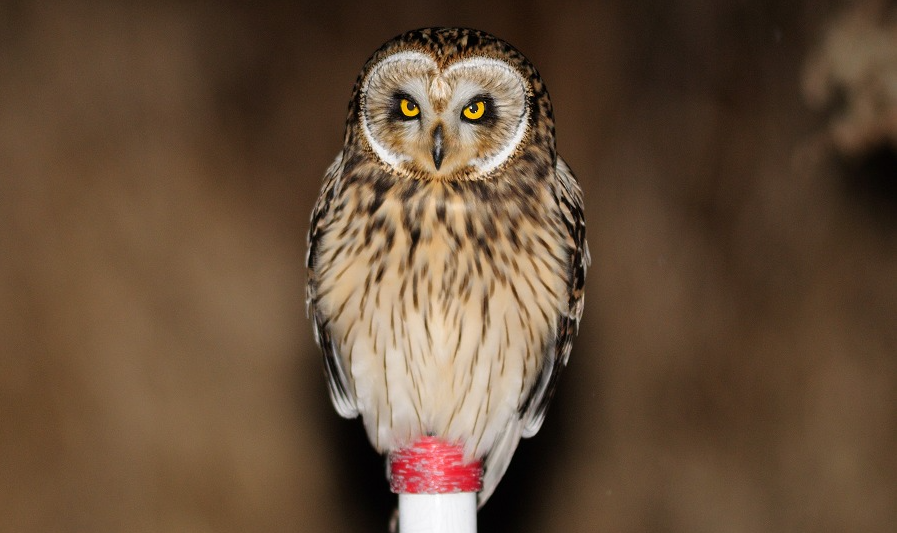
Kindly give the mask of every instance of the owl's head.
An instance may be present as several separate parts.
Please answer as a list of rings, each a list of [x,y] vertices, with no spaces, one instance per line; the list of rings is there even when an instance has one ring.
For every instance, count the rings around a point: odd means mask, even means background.
[[[554,132],[550,100],[536,70],[524,56],[504,41],[477,30],[453,28],[430,28],[408,32],[386,43],[367,62],[358,81],[350,110],[348,141],[362,144],[393,173],[418,179],[457,180],[482,179],[522,154],[526,146],[534,144],[554,158]]]

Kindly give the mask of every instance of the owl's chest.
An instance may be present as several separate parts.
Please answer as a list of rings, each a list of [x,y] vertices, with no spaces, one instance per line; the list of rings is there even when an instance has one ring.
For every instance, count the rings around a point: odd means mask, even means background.
[[[317,275],[321,297],[317,306],[331,317],[330,326],[347,351],[361,341],[366,352],[393,346],[405,353],[454,353],[461,339],[484,341],[495,333],[510,336],[511,329],[532,345],[538,347],[554,326],[557,309],[562,306],[566,275],[557,259],[565,253],[550,246],[555,240],[549,218],[544,223],[458,195],[432,193],[408,199],[386,198],[377,203],[377,209],[344,209],[334,216],[321,248]]]
[[[359,306],[366,307],[372,302],[378,307],[393,305],[400,300],[409,302],[407,312],[436,312],[434,304],[459,297],[486,281],[498,266],[493,264],[497,257],[489,251],[500,244],[492,217],[481,212],[462,197],[439,194],[404,200],[393,198],[382,199],[376,210],[346,210],[335,217],[323,244],[322,255],[330,266],[320,277],[320,283],[331,291],[344,294],[344,299],[356,298]]]

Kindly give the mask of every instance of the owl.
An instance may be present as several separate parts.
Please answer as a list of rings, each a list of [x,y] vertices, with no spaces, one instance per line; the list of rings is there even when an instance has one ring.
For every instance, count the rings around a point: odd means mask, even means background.
[[[561,370],[565,367],[582,312],[585,274],[590,260],[586,241],[581,188],[570,169],[556,153],[552,107],[546,87],[533,65],[508,43],[476,29],[430,28],[406,32],[383,45],[366,63],[353,89],[343,148],[327,171],[312,217],[309,235],[307,297],[317,342],[322,350],[331,398],[340,416],[361,417],[372,445],[382,454],[406,447],[426,435],[462,445],[466,459],[484,461],[483,486],[477,500],[483,505],[504,473],[521,438],[534,435],[541,426]]]

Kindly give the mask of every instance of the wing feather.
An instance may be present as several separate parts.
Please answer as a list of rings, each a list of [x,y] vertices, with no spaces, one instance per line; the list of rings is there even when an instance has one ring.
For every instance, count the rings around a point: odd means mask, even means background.
[[[353,388],[343,365],[343,359],[339,353],[335,341],[331,338],[326,319],[316,311],[317,295],[317,279],[315,269],[321,240],[328,229],[332,200],[337,195],[343,170],[343,153],[341,152],[326,172],[323,187],[313,210],[307,243],[308,251],[306,260],[308,271],[308,280],[306,292],[307,311],[313,322],[315,339],[323,353],[325,372],[329,386],[330,397],[337,412],[345,418],[356,418],[359,413]]]
[[[549,345],[537,385],[521,407],[521,414],[525,424],[522,433],[523,439],[536,435],[544,421],[548,406],[555,392],[560,374],[568,362],[573,339],[578,329],[584,306],[584,288],[586,272],[591,260],[586,239],[582,190],[571,170],[562,158],[558,157],[556,165],[555,198],[564,224],[571,249],[569,266],[568,301],[565,309],[560,310],[554,341]]]
[[[482,489],[478,496],[478,506],[485,504],[507,469],[521,437],[527,438],[536,434],[544,421],[547,408],[554,394],[560,373],[566,365],[571,351],[573,338],[578,328],[584,305],[584,287],[586,271],[591,261],[585,234],[582,191],[572,172],[559,156],[555,169],[557,177],[554,190],[555,199],[566,229],[568,242],[571,249],[568,270],[568,289],[566,307],[560,311],[553,342],[549,344],[541,371],[533,390],[521,404],[520,417],[511,420],[497,440],[493,448],[485,459],[485,469]]]

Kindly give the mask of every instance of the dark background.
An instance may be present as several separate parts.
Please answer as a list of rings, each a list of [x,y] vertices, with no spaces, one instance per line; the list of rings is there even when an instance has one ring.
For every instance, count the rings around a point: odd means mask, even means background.
[[[560,150],[584,185],[591,256],[584,321],[568,371],[541,434],[522,444],[506,478],[479,517],[482,532],[612,532],[892,531],[897,521],[897,21],[895,2],[696,0],[641,2],[506,1],[487,5],[472,2],[325,2],[320,4],[185,2],[0,3],[0,530],[14,532],[383,532],[392,504],[380,458],[371,450],[357,421],[343,421],[332,411],[304,307],[305,230],[323,172],[340,148],[350,90],[364,61],[382,42],[407,29],[432,25],[467,25],[487,30],[513,43],[538,66],[554,98]]]

